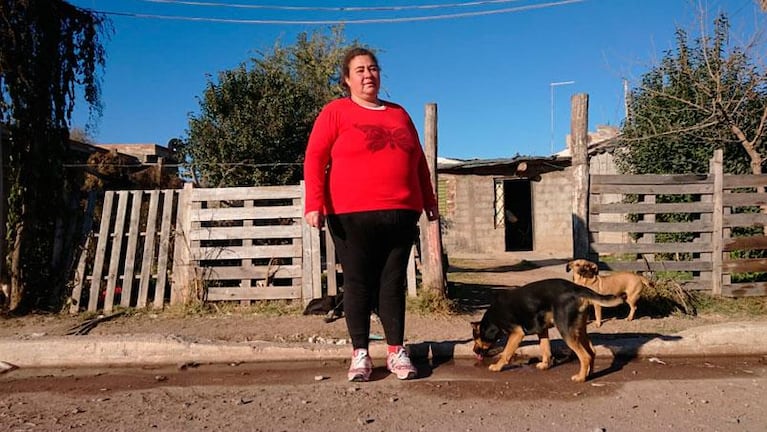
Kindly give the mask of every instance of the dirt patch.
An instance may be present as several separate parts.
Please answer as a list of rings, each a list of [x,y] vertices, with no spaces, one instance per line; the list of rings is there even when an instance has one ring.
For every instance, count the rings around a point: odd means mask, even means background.
[[[321,315],[304,316],[297,312],[279,316],[258,314],[246,309],[212,314],[196,314],[182,315],[177,312],[136,311],[98,324],[87,333],[93,335],[160,334],[177,335],[196,340],[302,342],[342,344],[348,343],[345,321],[341,319],[326,324]],[[570,275],[565,270],[566,260],[546,257],[518,257],[504,256],[478,259],[452,259],[448,278],[450,282],[449,296],[462,306],[463,313],[446,316],[423,315],[409,310],[406,320],[406,337],[409,342],[424,341],[467,341],[471,335],[469,322],[480,318],[489,300],[491,288],[520,285],[545,278],[559,277],[569,279]],[[606,321],[601,328],[589,327],[590,332],[611,333],[650,333],[671,334],[696,326],[746,320],[767,320],[767,316],[700,315],[693,317],[676,314],[665,316],[648,316],[640,304],[636,320],[629,322],[624,319],[628,312],[627,306],[605,311]],[[87,317],[65,314],[32,314],[27,316],[1,319],[0,337],[28,338],[66,335],[85,321]],[[374,317],[371,332],[374,337],[384,335],[380,323]]]

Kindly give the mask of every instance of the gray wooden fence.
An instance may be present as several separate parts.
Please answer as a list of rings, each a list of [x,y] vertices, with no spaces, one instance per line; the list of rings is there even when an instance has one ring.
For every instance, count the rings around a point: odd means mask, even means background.
[[[110,191],[105,193],[101,207],[93,216],[93,231],[83,246],[72,285],[70,312],[103,310],[110,313],[115,306],[143,308],[148,306],[160,308],[167,304],[182,304],[194,300],[248,302],[275,299],[309,300],[338,293],[337,276],[341,269],[336,263],[334,245],[326,230],[310,228],[303,219],[303,185],[206,189],[194,188],[189,184],[182,190]],[[412,258],[408,281],[409,293],[415,296],[415,266]]]
[[[767,203],[767,175],[723,175],[722,153],[719,149],[712,160],[710,173],[698,175],[591,175],[589,183],[589,218],[588,225],[590,253],[594,255],[619,257],[623,260],[604,260],[599,264],[603,268],[613,270],[675,272],[690,278],[681,281],[686,288],[709,291],[714,294],[735,297],[767,295],[767,282],[732,282],[733,273],[767,272],[767,258],[748,258],[748,251],[767,251],[767,238],[764,234],[764,228],[767,224],[767,215],[763,210]],[[689,217],[683,222],[660,222],[656,220],[658,214],[683,214]],[[656,197],[661,196],[685,196],[689,202],[658,203]],[[658,241],[662,233],[680,234],[684,232],[689,240]],[[757,227],[759,233],[747,236],[737,235],[737,229]],[[627,215],[634,215],[635,222],[628,220]],[[616,222],[615,214],[622,216]]]

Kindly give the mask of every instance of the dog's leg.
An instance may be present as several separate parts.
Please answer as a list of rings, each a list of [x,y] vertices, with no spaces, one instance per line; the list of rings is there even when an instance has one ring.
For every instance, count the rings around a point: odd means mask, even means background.
[[[633,296],[626,299],[626,303],[629,305],[630,309],[629,316],[628,314],[627,320],[630,321],[634,319],[634,316],[637,308],[636,305],[638,301],[638,295],[634,296]]]
[[[587,320],[585,314],[582,321],[578,324],[579,330],[578,335],[578,339],[580,343],[584,348],[590,359],[589,368],[589,375],[594,369],[594,365],[596,354],[593,346],[587,332]]]
[[[508,336],[507,342],[502,352],[498,361],[488,367],[489,370],[496,372],[501,371],[505,366],[509,364],[514,355],[516,350],[519,346],[524,337],[524,332],[521,327],[515,327]]]
[[[568,346],[576,355],[578,357],[580,366],[578,374],[571,376],[571,380],[575,382],[585,382],[585,381],[589,374],[594,361],[593,354],[588,343],[584,345],[581,334],[569,334],[567,335],[563,335],[565,342]],[[586,334],[585,330],[581,332],[584,336]]]
[[[551,349],[548,328],[538,334],[541,354],[541,362],[536,364],[536,368],[540,370],[546,370],[550,368],[552,363]]]
[[[595,316],[595,320],[594,322],[596,327],[601,327],[602,315],[601,305],[593,304]]]

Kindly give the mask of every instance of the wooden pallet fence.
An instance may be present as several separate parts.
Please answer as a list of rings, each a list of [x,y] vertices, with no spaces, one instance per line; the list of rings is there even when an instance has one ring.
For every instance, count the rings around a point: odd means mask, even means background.
[[[319,230],[308,226],[303,217],[303,185],[204,189],[187,184],[182,190],[110,191],[104,194],[101,212],[88,236],[84,236],[84,245],[74,275],[70,312],[102,310],[108,314],[115,306],[161,308],[168,304],[186,304],[191,301],[237,301],[245,304],[257,300],[300,299],[305,304],[315,298],[338,294],[341,269],[337,262],[333,241],[326,229]],[[415,295],[415,266],[412,258],[408,275],[409,294]]]
[[[202,296],[206,301],[243,301],[277,299],[312,299],[314,294],[312,284],[305,284],[305,279],[312,279],[313,268],[305,270],[304,262],[312,263],[312,254],[320,252],[305,248],[305,232],[310,232],[304,226],[302,208],[302,185],[257,187],[204,189],[186,188],[184,192],[189,194],[185,200],[187,213],[181,216],[182,223],[179,235],[185,236],[187,250],[183,252],[188,258],[190,264],[181,279],[185,281],[203,281]],[[182,293],[189,289],[179,288]],[[320,234],[315,229],[314,237]]]
[[[767,195],[763,192],[767,184],[767,175],[724,175],[722,168],[723,154],[718,150],[711,162],[711,172],[707,174],[669,175],[591,175],[589,181],[589,239],[590,253],[597,256],[612,255],[622,259],[600,262],[600,268],[617,271],[682,272],[691,278],[682,282],[686,289],[709,291],[713,294],[736,297],[767,295],[767,282],[732,283],[732,274],[746,272],[767,272],[767,260],[760,258],[738,258],[737,251],[767,250],[767,238],[764,234],[732,237],[739,228],[767,227],[767,214],[759,211],[743,212],[743,208],[757,209],[767,205]],[[690,240],[657,241],[657,237],[662,233],[683,234]],[[675,195],[688,197],[689,202],[657,202],[660,195],[666,196]],[[688,215],[685,222],[673,222],[666,216],[660,222],[658,215]],[[633,237],[637,240],[628,242],[608,242],[600,239]],[[629,220],[628,215],[635,215],[635,221]],[[617,222],[615,214],[623,216]],[[622,234],[608,236],[604,233]]]
[[[178,190],[153,190],[149,191],[107,191],[104,196],[100,217],[93,228],[98,232],[87,239],[77,267],[71,299],[70,312],[103,310],[107,314],[116,306],[141,308],[147,306],[162,307],[170,295],[168,280],[172,250],[173,225]]]

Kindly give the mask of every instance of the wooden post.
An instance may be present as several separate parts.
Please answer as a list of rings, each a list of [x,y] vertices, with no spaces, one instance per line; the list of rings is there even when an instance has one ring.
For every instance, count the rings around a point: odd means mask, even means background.
[[[589,259],[588,201],[589,189],[588,129],[588,94],[581,93],[573,95],[571,99],[571,127],[573,182],[574,187],[573,194],[572,224],[573,258]]]
[[[173,267],[171,287],[171,304],[186,304],[193,300],[198,300],[195,296],[194,284],[201,281],[195,281],[193,267],[195,263],[192,258],[191,253],[191,221],[190,217],[191,209],[191,196],[193,193],[193,183],[185,183],[183,188],[179,193],[177,205],[177,214],[176,225],[174,235],[174,246]]]
[[[431,222],[422,214],[420,222],[420,232],[422,275],[422,285],[425,289],[435,291],[444,295],[446,286],[443,274],[442,255],[442,244],[439,220]],[[437,107],[435,103],[430,103],[425,105],[424,143],[426,160],[431,174],[431,181],[435,197],[437,194]]]
[[[712,295],[722,295],[723,235],[723,149],[716,149],[710,167],[711,172],[714,178],[713,202],[712,229],[711,241],[712,249]]]

